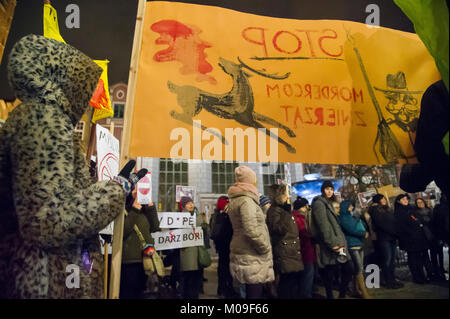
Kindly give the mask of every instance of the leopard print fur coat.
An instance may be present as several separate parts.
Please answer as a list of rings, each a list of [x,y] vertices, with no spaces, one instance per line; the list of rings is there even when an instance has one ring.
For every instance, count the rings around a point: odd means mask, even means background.
[[[89,106],[89,102],[101,74],[101,69],[88,57],[69,45],[37,35],[29,35],[16,42],[10,54],[8,64],[8,75],[11,85],[22,102],[10,115],[0,132],[0,288],[0,296],[8,298],[103,298],[103,259],[101,253],[98,232],[109,224],[124,208],[125,199],[121,186],[113,181],[92,183],[86,161],[73,129]],[[74,273],[68,265],[79,265],[79,288],[67,288],[66,281]],[[82,252],[88,252],[93,263],[91,272],[83,270]]]

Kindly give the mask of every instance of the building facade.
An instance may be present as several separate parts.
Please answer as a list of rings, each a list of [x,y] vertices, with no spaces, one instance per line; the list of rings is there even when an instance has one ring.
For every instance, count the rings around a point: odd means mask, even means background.
[[[159,211],[176,211],[178,206],[176,199],[176,185],[191,186],[195,187],[195,196],[194,201],[200,212],[205,213],[208,220],[210,215],[213,211],[218,197],[226,194],[229,187],[234,184],[234,169],[240,165],[246,165],[255,171],[258,179],[258,191],[262,194],[266,194],[269,186],[283,181],[289,183],[303,181],[303,165],[296,163],[251,163],[190,160],[147,158],[138,158],[137,163],[137,169],[146,168],[151,172],[152,178],[152,196],[153,202],[157,204]]]

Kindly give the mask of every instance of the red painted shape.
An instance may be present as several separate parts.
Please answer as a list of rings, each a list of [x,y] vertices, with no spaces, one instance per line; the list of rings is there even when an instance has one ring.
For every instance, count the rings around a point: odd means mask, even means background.
[[[208,81],[212,84],[217,84],[215,78],[206,74],[213,70],[212,65],[206,60],[207,56],[204,50],[213,46],[199,38],[199,34],[203,31],[195,26],[189,26],[175,20],[162,20],[155,23],[151,26],[151,30],[160,34],[160,37],[154,42],[159,45],[168,45],[168,48],[157,52],[152,59],[158,62],[162,62],[177,61],[183,63],[179,73],[186,75],[193,74],[197,74],[197,81]]]

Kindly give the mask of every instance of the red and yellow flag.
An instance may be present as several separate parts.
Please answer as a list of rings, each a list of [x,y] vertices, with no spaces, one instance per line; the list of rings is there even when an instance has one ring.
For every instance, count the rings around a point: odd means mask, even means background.
[[[95,63],[100,66],[103,70],[96,89],[90,102],[90,105],[95,108],[92,120],[93,124],[100,119],[109,117],[115,115],[111,105],[111,101],[109,92],[108,81],[107,65],[110,61],[106,60],[94,60]],[[44,26],[44,35],[45,37],[54,39],[61,42],[66,43],[60,34],[58,22],[57,11],[49,4],[44,4],[44,12],[43,16]]]

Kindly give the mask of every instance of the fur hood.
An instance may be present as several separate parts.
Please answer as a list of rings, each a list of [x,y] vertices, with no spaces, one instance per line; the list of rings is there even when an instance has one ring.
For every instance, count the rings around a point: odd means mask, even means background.
[[[96,88],[102,69],[87,56],[71,46],[55,40],[36,35],[29,35],[24,37],[15,44],[9,56],[8,65],[8,77],[10,84],[17,96],[23,103],[30,102],[48,105],[56,105],[63,108],[64,113],[68,115],[73,125],[76,125],[89,106],[90,100]]]

